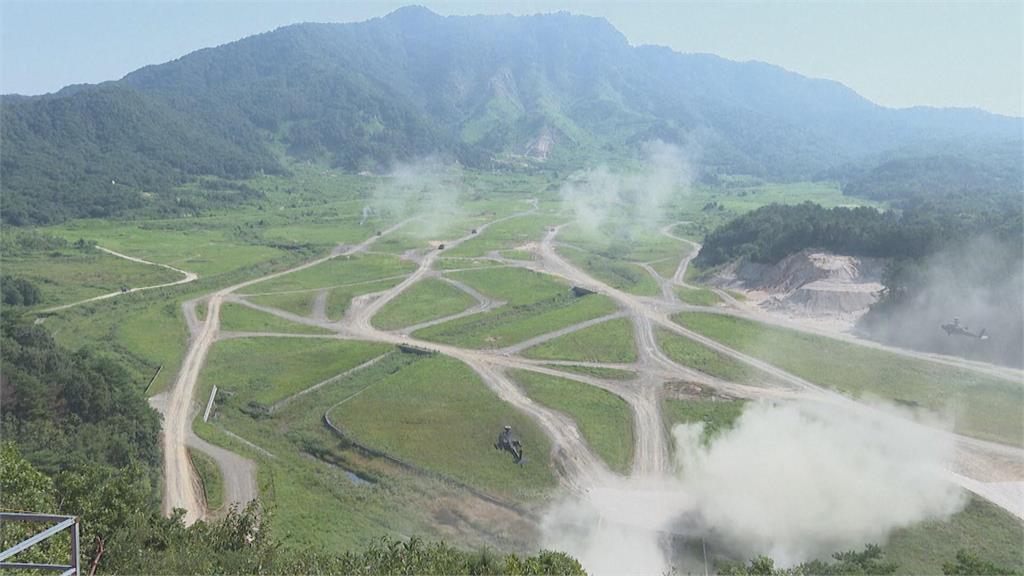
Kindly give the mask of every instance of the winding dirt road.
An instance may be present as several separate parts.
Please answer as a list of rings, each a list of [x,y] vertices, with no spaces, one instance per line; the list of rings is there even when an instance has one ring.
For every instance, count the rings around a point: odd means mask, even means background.
[[[135,287],[117,291],[62,305],[41,310],[38,314],[48,314],[57,312],[87,303],[96,302],[128,294],[155,289],[171,287],[195,281],[199,278],[196,273],[185,271],[169,265],[151,262],[143,259],[127,255],[99,246],[95,246],[96,249],[116,257],[130,261],[147,265],[161,267],[182,274],[183,278],[176,281],[143,287]]]

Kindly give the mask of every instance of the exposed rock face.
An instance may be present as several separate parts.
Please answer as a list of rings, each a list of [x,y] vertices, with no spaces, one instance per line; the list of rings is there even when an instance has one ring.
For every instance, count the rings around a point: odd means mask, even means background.
[[[715,278],[714,283],[720,286],[743,291],[751,302],[766,310],[782,313],[795,319],[822,320],[821,327],[848,331],[856,321],[876,301],[883,287],[881,280],[886,264],[886,260],[840,255],[811,250],[805,250],[789,256],[773,265],[743,262],[729,266]]]

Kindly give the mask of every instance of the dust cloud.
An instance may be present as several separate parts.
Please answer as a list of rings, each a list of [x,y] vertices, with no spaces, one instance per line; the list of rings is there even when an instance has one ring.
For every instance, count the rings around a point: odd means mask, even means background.
[[[937,253],[910,267],[896,280],[897,292],[875,306],[861,321],[859,328],[869,337],[900,346],[955,355],[1019,367],[1024,365],[1024,265],[1020,252],[1019,239],[1015,247],[985,236]],[[950,322],[956,317],[975,334],[984,329],[989,337],[985,340],[961,336],[948,336],[940,326]]]
[[[442,233],[453,223],[458,220],[461,213],[459,199],[465,189],[463,171],[460,165],[433,156],[410,162],[401,163],[394,166],[373,191],[369,210],[371,214],[398,220],[418,215],[417,219],[403,229],[418,238],[435,238]],[[364,209],[364,218],[368,211]]]
[[[688,190],[694,178],[693,159],[695,153],[688,149],[658,141],[650,141],[642,145],[642,166],[640,170],[627,172],[615,172],[605,165],[575,173],[560,187],[560,195],[564,208],[575,215],[575,220],[583,232],[592,235],[597,235],[605,224],[612,220],[623,220],[643,226],[651,226],[661,221],[665,204],[673,195]]]
[[[893,408],[862,410],[805,401],[775,405],[760,403],[749,405],[734,427],[707,444],[703,440],[703,425],[680,425],[673,429],[679,470],[659,478],[615,479],[577,499],[565,500],[551,507],[542,524],[546,547],[574,554],[592,574],[635,573],[704,572],[703,541],[710,556],[742,561],[764,553],[786,566],[875,543],[883,544],[892,530],[930,519],[945,519],[965,506],[965,495],[949,481],[944,467],[954,452],[950,437],[890,413]]]

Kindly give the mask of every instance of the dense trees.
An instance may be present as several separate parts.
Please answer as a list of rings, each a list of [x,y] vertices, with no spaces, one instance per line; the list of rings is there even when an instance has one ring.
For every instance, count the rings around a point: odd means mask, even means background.
[[[737,63],[708,55],[680,54],[656,47],[633,47],[606,21],[561,13],[526,17],[444,17],[410,6],[383,18],[352,24],[306,24],[290,26],[135,71],[119,81],[92,86],[73,86],[47,97],[4,97],[0,130],[5,149],[0,165],[4,181],[3,222],[11,224],[47,223],[74,217],[118,214],[159,204],[170,211],[173,187],[203,174],[232,179],[282,169],[282,155],[357,170],[380,170],[397,161],[433,154],[456,157],[463,164],[486,167],[506,161],[518,166],[542,138],[552,145],[544,165],[559,167],[633,154],[642,143],[654,139],[699,146],[702,166],[711,174],[746,174],[785,179],[801,178],[896,147],[915,148],[927,142],[960,142],[964,137],[1009,142],[1019,158],[1021,121],[970,111],[884,110],[837,83],[809,79],[763,63]]]

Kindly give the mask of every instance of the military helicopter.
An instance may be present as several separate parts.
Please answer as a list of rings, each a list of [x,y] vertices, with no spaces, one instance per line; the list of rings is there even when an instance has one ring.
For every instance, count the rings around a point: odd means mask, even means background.
[[[513,435],[511,427],[507,424],[499,435],[497,440],[494,445],[495,449],[500,450],[504,450],[513,455],[515,464],[521,464],[523,459],[523,450],[520,440]]]
[[[942,324],[941,328],[945,331],[948,336],[965,336],[975,338],[982,341],[990,339],[984,328],[977,334],[970,331],[967,325],[960,324],[959,318],[954,318],[951,323]]]

